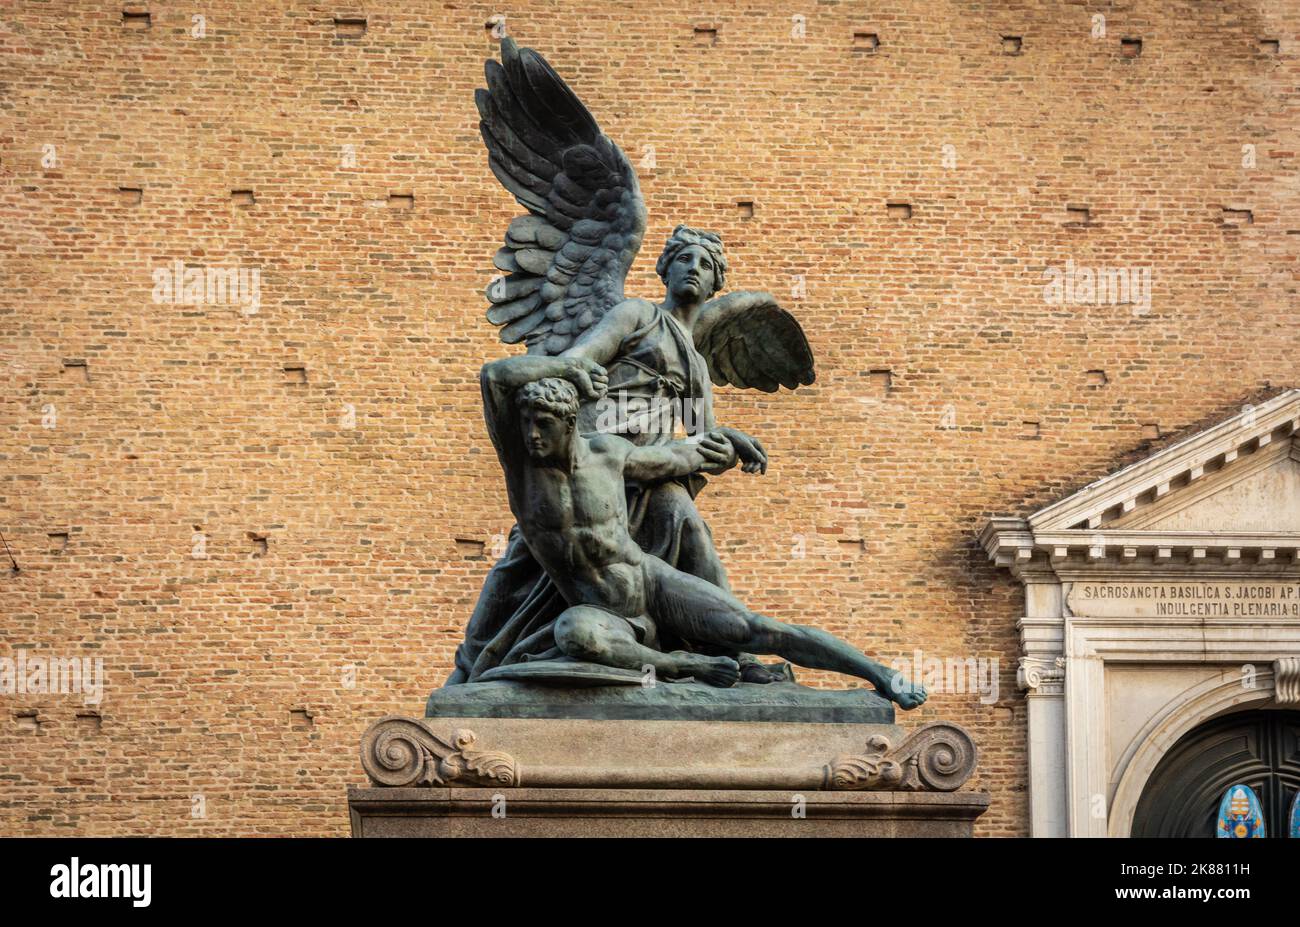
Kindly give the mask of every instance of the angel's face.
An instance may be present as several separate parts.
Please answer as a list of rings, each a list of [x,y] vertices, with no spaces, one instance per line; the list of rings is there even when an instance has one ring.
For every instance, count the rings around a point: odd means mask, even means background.
[[[667,290],[679,301],[690,302],[709,297],[715,290],[715,276],[712,259],[704,248],[696,245],[690,245],[683,248],[674,256],[667,269],[666,280]]]

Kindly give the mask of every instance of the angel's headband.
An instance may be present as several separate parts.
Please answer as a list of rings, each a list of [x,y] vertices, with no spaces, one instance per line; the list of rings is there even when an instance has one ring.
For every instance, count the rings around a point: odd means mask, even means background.
[[[656,264],[656,270],[661,279],[665,281],[669,265],[679,252],[686,247],[694,245],[703,248],[710,256],[714,270],[714,292],[723,289],[728,266],[720,236],[715,233],[691,228],[683,224],[677,226],[667,240],[665,247]]]

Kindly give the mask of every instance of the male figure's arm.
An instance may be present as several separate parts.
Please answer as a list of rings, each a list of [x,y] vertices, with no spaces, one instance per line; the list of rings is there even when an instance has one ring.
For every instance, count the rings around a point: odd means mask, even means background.
[[[720,473],[733,466],[737,461],[735,450],[724,436],[717,432],[710,432],[695,438],[677,441],[663,445],[642,447],[631,445],[624,462],[623,470],[625,478],[646,482],[656,482],[701,472]]]
[[[744,472],[757,473],[765,473],[768,463],[767,452],[758,439],[736,429],[725,427],[719,427],[712,430],[716,434],[720,435],[730,442],[742,462]]]
[[[607,381],[605,370],[596,364],[576,359],[535,355],[520,355],[489,362],[482,368],[480,378],[484,404],[484,415],[489,435],[503,465],[509,473],[509,465],[525,453],[513,397],[515,391],[527,383],[550,377],[562,378],[573,382],[583,398],[597,398],[603,394]]]

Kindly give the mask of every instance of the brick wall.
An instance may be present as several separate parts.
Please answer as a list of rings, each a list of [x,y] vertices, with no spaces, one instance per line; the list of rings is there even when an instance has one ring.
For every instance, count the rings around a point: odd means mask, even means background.
[[[819,361],[816,386],[774,396],[719,390],[719,419],[760,436],[773,454],[768,474],[716,479],[701,499],[739,595],[758,610],[824,627],[885,658],[996,658],[1000,698],[986,706],[975,692],[939,692],[907,724],[947,717],[969,727],[984,751],[976,784],[994,795],[979,833],[1026,833],[1025,709],[1014,681],[1019,590],[978,552],[973,536],[987,516],[1023,512],[1104,471],[1144,441],[1238,404],[1260,388],[1300,383],[1295,350],[1299,10],[1287,2],[941,3],[734,2],[706,11],[692,3],[371,3],[353,6],[207,1],[187,6],[131,1],[122,5],[56,2],[9,5],[1,12],[0,289],[0,531],[22,570],[0,574],[1,656],[101,657],[107,681],[97,707],[74,695],[0,695],[0,834],[346,834],[345,785],[361,782],[356,739],[382,713],[421,714],[424,695],[443,678],[489,562],[484,552],[511,521],[478,410],[477,368],[505,351],[483,316],[492,255],[516,207],[488,172],[471,95],[496,45],[484,23],[504,13],[508,33],[545,53],[639,167],[651,223],[628,292],[659,297],[653,257],[676,222],[719,230],[729,248],[732,287],[773,290],[801,318]],[[1052,304],[1044,298],[1044,268],[1150,268],[1150,304]],[[175,265],[258,270],[261,303],[176,304],[154,300]]]

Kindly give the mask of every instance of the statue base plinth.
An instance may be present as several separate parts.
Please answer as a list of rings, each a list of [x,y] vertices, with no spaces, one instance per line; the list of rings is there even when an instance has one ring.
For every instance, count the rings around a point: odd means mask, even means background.
[[[880,791],[801,793],[801,807],[794,792],[775,790],[689,790],[536,788],[498,789],[404,788],[352,788],[347,791],[353,837],[820,837],[971,837],[974,820],[988,808],[988,793],[963,792],[949,793]]]
[[[956,792],[970,777],[976,765],[976,747],[961,727],[938,721],[908,732],[893,724],[726,721],[454,717],[414,719],[391,716],[372,724],[361,740],[361,760],[372,787],[348,789],[353,836],[622,835],[722,835],[969,836],[975,820],[988,806],[987,793]]]
[[[695,682],[663,683],[648,687],[639,685],[642,676],[631,672],[598,668],[602,676],[620,673],[626,685],[557,686],[528,680],[539,669],[535,664],[504,668],[515,675],[507,679],[446,686],[431,692],[426,704],[426,718],[487,717],[495,718],[776,722],[879,724],[890,725],[895,721],[894,704],[868,688],[841,690],[814,689],[792,682],[765,684],[742,683],[725,690]]]

